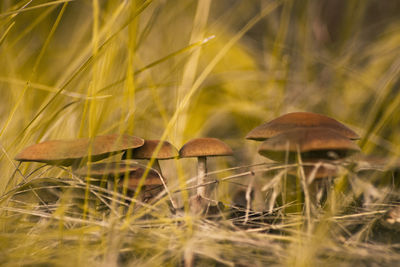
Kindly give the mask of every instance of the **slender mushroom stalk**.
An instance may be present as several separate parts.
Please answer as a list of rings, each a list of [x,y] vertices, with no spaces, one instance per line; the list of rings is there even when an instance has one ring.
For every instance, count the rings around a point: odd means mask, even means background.
[[[202,156],[198,157],[197,176],[197,195],[203,197],[209,197],[207,196],[206,195],[206,188],[204,185],[206,181],[207,168],[206,163],[207,165],[207,159],[205,156]]]

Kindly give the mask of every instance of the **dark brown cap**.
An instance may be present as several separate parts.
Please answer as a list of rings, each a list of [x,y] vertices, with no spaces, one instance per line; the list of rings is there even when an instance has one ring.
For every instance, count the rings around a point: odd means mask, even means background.
[[[180,158],[193,157],[199,157],[204,156],[208,157],[213,156],[228,156],[233,155],[232,149],[226,144],[220,140],[215,138],[197,138],[189,141],[180,149],[179,154]]]
[[[74,175],[75,174],[82,177],[91,177],[95,178],[110,177],[110,178],[117,177],[123,177],[125,173],[135,172],[136,171],[143,167],[136,163],[131,162],[127,161],[121,161],[119,162],[109,162],[95,163],[85,166],[74,171]]]
[[[122,181],[126,173],[129,178],[129,184],[136,184],[137,185],[140,179],[143,175],[146,169],[138,164],[130,162],[124,161],[114,162],[95,163],[81,168],[75,171],[74,173],[79,176],[84,177],[89,176],[87,177],[100,178],[107,177],[109,180],[115,177],[119,177]],[[162,183],[160,177],[156,171],[149,169],[145,180],[143,185],[161,185]]]
[[[275,119],[261,125],[257,127],[252,130],[247,134],[246,139],[249,139],[262,141],[282,133],[289,130],[300,127],[306,128],[311,127],[327,128],[328,129],[333,130],[339,133],[343,136],[350,139],[359,139],[360,137],[353,131],[346,126],[334,119],[324,115],[308,112],[295,112],[283,115]]]
[[[155,150],[158,145],[160,142],[160,140],[145,140],[144,145],[138,148],[133,149],[125,152],[122,158],[125,159],[129,158],[134,159],[149,159],[153,158],[160,159],[171,159],[179,156],[178,150],[172,145],[172,144],[167,141],[163,141],[160,149],[157,155],[154,155]]]
[[[87,160],[90,153],[92,162],[108,157],[111,154],[121,152],[125,150],[139,147],[144,144],[144,140],[134,136],[113,134],[109,135],[98,136],[93,139],[85,138],[70,140],[55,140],[47,141],[27,147],[15,157],[16,160],[21,161],[31,161],[47,163],[54,165],[69,166],[82,160]]]
[[[360,151],[359,147],[352,141],[336,132],[326,128],[314,127],[316,128],[298,128],[290,130],[270,138],[262,143],[259,149],[260,154],[268,158],[279,161],[283,161],[287,150],[289,153],[289,160],[293,161],[297,152],[297,147],[305,159],[314,158],[328,159],[337,157],[342,158],[356,152]]]

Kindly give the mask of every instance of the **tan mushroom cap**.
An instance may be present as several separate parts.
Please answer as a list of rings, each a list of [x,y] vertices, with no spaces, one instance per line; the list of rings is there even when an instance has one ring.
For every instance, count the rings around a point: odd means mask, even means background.
[[[280,161],[284,160],[286,152],[287,151],[292,154],[297,153],[297,147],[304,158],[330,158],[330,152],[334,152],[339,157],[345,157],[350,154],[360,151],[360,148],[352,141],[336,132],[326,128],[314,127],[316,128],[299,128],[288,131],[270,138],[263,142],[259,149],[259,153],[264,156],[271,159]]]
[[[138,148],[126,151],[123,156],[123,159],[129,158],[134,159],[149,159],[153,158],[160,159],[171,159],[179,156],[178,150],[172,145],[172,144],[167,141],[163,141],[160,149],[157,155],[154,155],[155,150],[158,145],[160,142],[160,140],[145,140],[144,145]]]
[[[246,135],[246,139],[249,139],[262,141],[297,127],[316,127],[327,128],[335,131],[339,133],[345,137],[351,139],[360,139],[359,135],[346,126],[334,119],[324,115],[308,112],[296,112],[283,115],[275,119],[261,125],[257,127],[252,130]]]
[[[183,145],[179,152],[179,156],[182,158],[191,157],[199,157],[206,156],[204,157],[217,156],[228,156],[233,155],[232,149],[226,144],[220,140],[215,138],[196,138],[189,141]]]
[[[126,135],[112,134],[108,135],[98,136],[93,139],[85,138],[70,140],[55,140],[47,141],[37,144],[32,145],[26,148],[15,157],[15,160],[20,161],[30,161],[41,162],[56,165],[69,166],[78,161],[87,159],[90,152],[92,161],[100,160],[107,157],[111,154],[121,152],[125,150],[139,147],[144,144],[144,140],[134,136]]]

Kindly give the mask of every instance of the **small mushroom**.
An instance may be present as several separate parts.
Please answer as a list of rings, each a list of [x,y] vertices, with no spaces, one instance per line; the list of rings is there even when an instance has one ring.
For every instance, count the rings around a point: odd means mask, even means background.
[[[359,139],[360,137],[353,131],[346,126],[334,119],[320,114],[308,112],[293,112],[281,116],[257,127],[252,130],[247,134],[246,139],[262,141],[275,136],[296,128],[324,128],[332,130],[349,139]]]
[[[155,159],[153,166],[162,176],[162,174],[158,159],[159,160],[170,159],[177,158],[179,155],[178,150],[170,143],[166,141],[163,141],[161,146],[156,156],[155,149],[159,144],[161,140],[145,140],[144,145],[138,148],[128,150],[123,154],[122,159],[142,159],[149,160],[153,158]]]
[[[114,180],[119,179],[119,185],[122,186],[124,181],[123,179],[126,174],[128,175],[128,183],[127,187],[131,192],[135,190],[138,186],[141,178],[146,170],[146,169],[135,163],[123,161],[119,162],[99,163],[91,164],[87,166],[81,168],[75,171],[74,173],[79,176],[83,177],[87,177],[87,176],[100,179],[105,177],[109,180]],[[143,194],[139,197],[144,201],[148,201],[150,198],[149,192],[151,192],[151,196],[155,196],[155,194],[161,192],[163,187],[163,183],[159,174],[155,171],[150,169],[143,184]]]
[[[259,148],[259,153],[263,156],[278,161],[284,161],[286,153],[289,152],[289,161],[294,162],[298,151],[300,152],[302,157],[305,161],[309,159],[330,159],[343,158],[347,156],[360,151],[360,148],[353,142],[351,140],[335,131],[325,128],[316,127],[312,128],[298,128],[290,130],[272,137],[264,141]]]
[[[159,174],[155,171],[149,170],[145,180],[143,184],[143,190],[140,191],[139,199],[144,202],[148,202],[159,194],[163,190],[164,186],[162,179]],[[144,168],[140,168],[137,170],[129,173],[129,178],[128,182],[127,187],[129,191],[127,192],[131,192],[130,196],[133,196],[133,194],[138,187],[140,179],[142,178],[146,169]],[[119,185],[121,188],[125,182],[122,180],[120,180]]]
[[[55,140],[47,141],[29,146],[19,153],[15,158],[15,160],[23,162],[28,161],[41,162],[53,165],[68,166],[72,166],[73,169],[77,168],[82,162],[86,162],[90,156],[91,161],[97,161],[106,158],[112,154],[121,152],[125,150],[139,147],[144,144],[144,140],[134,136],[126,135],[112,134],[108,135],[98,136],[92,139],[86,138],[71,140]]]
[[[215,138],[197,138],[191,140],[183,145],[179,152],[180,158],[196,157],[198,158],[197,179],[197,196],[204,198],[206,191],[204,185],[207,171],[206,162],[207,157],[222,156],[228,156],[233,155],[232,149],[226,144],[220,140]]]

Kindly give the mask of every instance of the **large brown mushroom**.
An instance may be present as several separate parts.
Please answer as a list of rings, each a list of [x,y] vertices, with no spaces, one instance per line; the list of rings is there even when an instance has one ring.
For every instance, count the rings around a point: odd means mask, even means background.
[[[196,157],[198,158],[197,179],[197,196],[205,197],[205,189],[204,185],[207,172],[206,162],[208,157],[223,156],[228,156],[233,155],[232,149],[226,144],[220,140],[215,138],[197,138],[189,141],[183,145],[179,152],[180,158]]]
[[[315,127],[311,128],[297,128],[283,132],[264,141],[259,148],[259,153],[268,158],[278,161],[284,161],[287,153],[289,161],[292,162],[295,160],[297,152],[300,152],[303,159],[333,159],[342,158],[360,151],[359,147],[356,144],[346,137],[330,129],[319,127]]]
[[[353,131],[346,126],[334,119],[320,114],[308,112],[293,112],[281,116],[257,127],[252,130],[247,134],[246,139],[262,141],[275,136],[296,128],[324,128],[329,129],[336,132],[341,135],[349,139],[359,139],[360,137]]]
[[[109,135],[98,136],[92,139],[86,138],[71,140],[55,140],[47,141],[29,146],[19,153],[15,158],[15,160],[23,162],[28,161],[41,162],[54,165],[78,167],[81,163],[87,161],[90,156],[90,161],[97,161],[105,158],[113,154],[121,152],[128,149],[138,148],[144,144],[144,140],[134,136],[126,135],[113,134]]]
[[[303,127],[291,129],[267,139],[263,142],[259,148],[259,152],[261,155],[279,162],[295,162],[296,160],[301,164],[305,163],[301,170],[303,179],[301,181],[306,201],[306,214],[310,220],[312,206],[318,206],[320,187],[322,179],[315,183],[310,193],[308,184],[312,182],[312,178],[319,178],[336,176],[337,168],[327,168],[318,162],[322,160],[334,160],[343,158],[360,151],[359,147],[351,140],[338,132],[329,128],[315,127]]]

